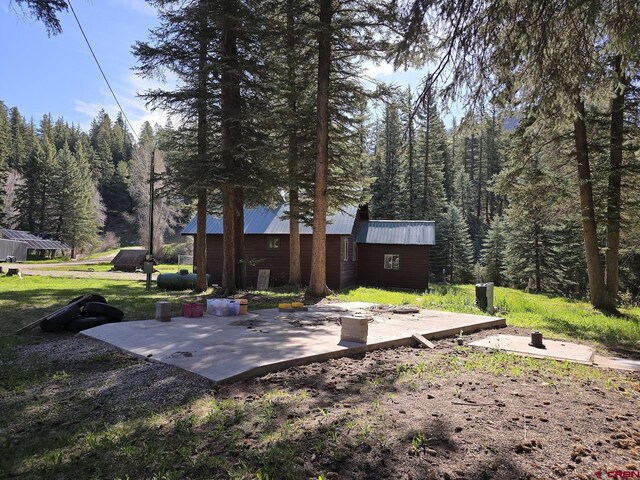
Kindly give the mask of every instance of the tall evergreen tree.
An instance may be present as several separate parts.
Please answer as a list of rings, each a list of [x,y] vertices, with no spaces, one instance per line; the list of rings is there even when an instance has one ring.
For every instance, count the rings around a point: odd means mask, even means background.
[[[640,5],[634,0],[569,3],[559,0],[542,3],[532,0],[475,2],[471,4],[460,2],[452,7],[443,0],[436,2],[414,0],[406,23],[407,27],[400,49],[408,58],[416,48],[446,55],[437,72],[447,71],[451,82],[446,90],[452,95],[464,89],[475,103],[484,103],[489,91],[493,97],[509,101],[517,99],[519,105],[535,109],[540,113],[536,129],[545,123],[558,137],[567,134],[564,141],[573,147],[574,171],[583,227],[583,241],[588,272],[591,303],[598,309],[615,311],[618,281],[624,140],[625,136],[624,121],[625,109],[629,108],[629,87],[640,79],[637,26],[640,21]],[[607,166],[604,221],[598,222],[596,210],[599,202],[594,192],[594,170],[591,160],[596,148],[590,137],[587,114],[592,105],[606,103],[609,117],[609,161]],[[599,237],[607,240],[604,262],[601,257]],[[426,21],[442,28],[423,28]],[[604,237],[599,236],[599,228],[605,230]],[[558,74],[558,65],[562,65],[562,74]]]
[[[98,233],[104,223],[104,215],[101,209],[97,191],[92,180],[88,159],[81,145],[74,155],[66,143],[56,156],[56,167],[52,177],[52,183],[55,189],[51,194],[50,231],[55,237],[67,243],[71,248],[71,256],[74,257],[78,251],[84,248],[96,245]]]
[[[329,90],[332,48],[332,37],[331,33],[333,12],[332,0],[320,0],[318,40],[317,107],[317,144],[315,168],[312,253],[309,293],[314,296],[324,296],[327,290],[326,281],[326,219],[328,208],[328,199],[327,195],[329,167]]]
[[[466,283],[471,281],[473,275],[472,264],[473,260],[472,255],[472,247],[467,224],[461,211],[456,205],[449,204],[440,226],[443,233],[440,245],[445,267],[444,268],[443,277],[451,283]]]
[[[485,269],[488,281],[492,282],[496,285],[503,285],[505,278],[506,258],[507,234],[504,222],[501,217],[495,217],[487,234],[484,240],[481,255],[481,262]]]
[[[0,227],[4,227],[8,224],[6,199],[5,195],[9,173],[9,158],[11,150],[11,130],[9,125],[8,112],[4,102],[0,101],[0,192],[4,192],[0,196]]]
[[[380,131],[376,144],[376,150],[373,161],[374,174],[375,178],[371,186],[372,194],[372,203],[371,207],[372,213],[376,218],[395,219],[400,218],[406,206],[404,199],[406,180],[406,172],[403,150],[403,133],[404,127],[401,122],[400,107],[395,99],[386,105],[384,119],[381,123]],[[417,186],[415,184],[413,194],[416,194]]]

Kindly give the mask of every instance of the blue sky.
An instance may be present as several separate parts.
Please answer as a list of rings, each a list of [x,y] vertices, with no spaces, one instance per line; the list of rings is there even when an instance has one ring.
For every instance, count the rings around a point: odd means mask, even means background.
[[[71,14],[66,12],[60,15],[63,33],[48,38],[44,25],[27,18],[16,5],[8,6],[7,0],[0,0],[0,62],[0,97],[9,107],[16,106],[27,118],[32,117],[37,121],[44,113],[51,113],[55,117],[62,116],[69,122],[79,123],[83,128],[87,128],[91,120],[101,108],[115,116],[117,108]],[[162,115],[149,113],[136,95],[152,84],[137,77],[131,69],[136,64],[131,49],[133,42],[147,38],[148,30],[157,24],[156,11],[143,0],[73,0],[73,6],[106,73],[128,116],[137,129],[144,120],[163,121]]]
[[[60,14],[63,33],[48,38],[44,25],[29,18],[14,4],[5,0],[0,1],[0,70],[0,98],[9,107],[16,106],[28,118],[33,117],[36,122],[46,113],[50,113],[56,118],[60,116],[86,129],[101,107],[115,118],[118,110],[98,70],[71,13]],[[130,49],[136,40],[146,40],[150,28],[158,25],[155,9],[142,0],[73,0],[73,5],[98,58],[127,115],[137,131],[144,120],[164,124],[166,119],[162,112],[150,112],[135,95],[154,85],[154,81],[138,78],[132,70],[136,63]],[[378,79],[417,86],[423,74],[418,71],[394,72],[390,65],[368,65],[368,74]]]

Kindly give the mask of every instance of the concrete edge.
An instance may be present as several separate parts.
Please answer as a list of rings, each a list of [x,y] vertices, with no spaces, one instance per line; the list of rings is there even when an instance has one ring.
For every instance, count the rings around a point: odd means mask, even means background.
[[[340,350],[287,360],[260,366],[214,382],[218,384],[230,383],[279,371],[289,368],[334,359],[354,356],[376,350],[415,345],[419,343],[413,336],[403,338],[345,348]],[[506,319],[500,318],[479,323],[467,328],[466,332],[476,332],[482,330],[506,326]],[[459,334],[460,328],[455,328],[428,334],[422,334],[424,338],[433,339],[445,338]]]
[[[551,355],[538,355],[530,353],[525,352],[521,352],[504,348],[497,349],[490,347],[475,345],[471,345],[472,348],[487,350],[498,350],[510,353],[515,355],[534,358],[544,360],[545,359],[557,361],[561,362],[566,361],[579,364],[591,366],[595,366],[593,363],[593,352],[591,356],[592,361],[585,361],[573,359],[569,359],[555,356]]]
[[[487,329],[505,327],[507,326],[505,318],[497,318],[477,323],[465,329],[453,328],[430,333],[422,334],[426,339],[437,339],[449,337],[458,335],[462,329],[463,335],[466,333],[474,333],[478,331]]]

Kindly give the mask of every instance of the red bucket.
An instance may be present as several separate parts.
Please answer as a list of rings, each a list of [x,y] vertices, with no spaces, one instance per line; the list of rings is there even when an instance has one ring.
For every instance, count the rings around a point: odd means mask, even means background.
[[[189,318],[202,317],[204,312],[204,305],[200,303],[182,303],[182,316]]]

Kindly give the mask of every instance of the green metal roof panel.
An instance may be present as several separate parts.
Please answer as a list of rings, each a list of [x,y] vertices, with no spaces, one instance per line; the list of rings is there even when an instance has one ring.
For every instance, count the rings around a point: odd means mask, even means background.
[[[435,221],[429,221],[382,220],[371,220],[363,223],[359,231],[357,239],[357,243],[368,244],[386,244],[409,245],[435,245]]]

